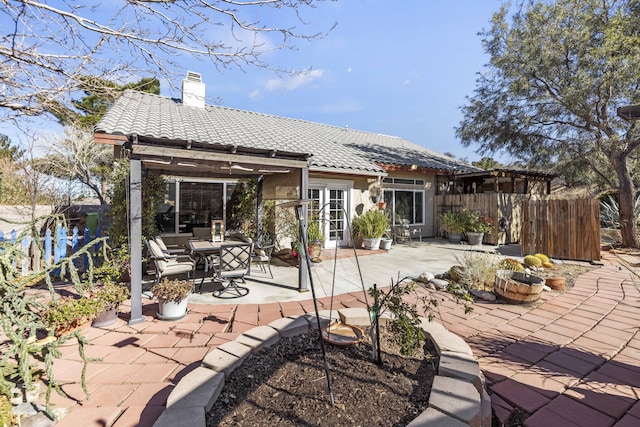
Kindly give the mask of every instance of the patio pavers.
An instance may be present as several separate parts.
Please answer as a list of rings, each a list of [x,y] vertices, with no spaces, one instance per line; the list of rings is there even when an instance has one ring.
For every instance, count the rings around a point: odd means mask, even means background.
[[[528,415],[525,425],[529,427],[555,425],[571,426],[640,425],[640,404],[635,400],[640,394],[640,337],[639,332],[640,292],[629,280],[629,273],[610,265],[604,252],[605,266],[578,277],[573,288],[564,293],[545,293],[543,301],[536,306],[478,303],[471,314],[465,315],[461,306],[444,300],[439,308],[440,320],[445,326],[465,339],[477,357],[491,393],[494,413],[500,422],[506,422],[514,410],[524,411]],[[310,292],[307,299],[259,304],[189,304],[189,314],[179,321],[167,322],[154,319],[155,304],[147,304],[145,322],[128,326],[126,307],[117,324],[106,328],[91,328],[87,333],[91,343],[86,347],[88,356],[103,358],[102,362],[90,363],[87,376],[95,401],[86,401],[77,381],[82,367],[75,346],[63,348],[64,359],[56,361],[55,371],[60,373],[60,380],[73,399],[54,396],[56,407],[67,407],[71,411],[58,425],[64,427],[103,425],[118,427],[137,426],[152,426],[163,410],[168,395],[178,381],[198,366],[205,355],[219,346],[234,340],[239,334],[282,317],[295,316],[314,310]],[[349,307],[362,307],[364,299],[361,292],[351,292],[318,299],[319,310]]]

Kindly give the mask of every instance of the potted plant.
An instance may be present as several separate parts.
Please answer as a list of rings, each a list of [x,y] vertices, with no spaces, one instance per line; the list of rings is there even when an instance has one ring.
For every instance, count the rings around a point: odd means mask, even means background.
[[[90,323],[104,307],[98,299],[84,296],[78,297],[69,296],[55,299],[48,304],[42,315],[42,319],[47,326],[48,331],[57,337],[61,337],[72,333],[77,330],[89,325]]]
[[[444,213],[440,216],[441,229],[446,233],[449,240],[460,242],[462,238],[462,236],[466,229],[465,219],[462,213],[453,211],[448,211]]]
[[[389,228],[389,216],[383,211],[374,209],[364,212],[362,215],[355,217],[352,223],[354,234],[356,233],[362,237],[364,246],[367,249],[375,250],[379,248],[381,238]]]
[[[490,218],[482,216],[479,211],[464,211],[465,233],[470,245],[478,245],[482,244],[483,237],[485,233],[490,233],[492,229],[492,223]]]
[[[110,281],[106,281],[96,285],[91,296],[101,302],[103,309],[92,322],[92,326],[99,327],[107,326],[113,324],[117,319],[118,309],[121,303],[130,298],[130,292],[128,287],[124,285],[114,283]]]
[[[164,320],[177,320],[185,316],[187,311],[187,300],[193,289],[192,281],[176,279],[170,280],[164,277],[160,282],[154,285],[151,290],[152,294],[159,300],[158,317]]]

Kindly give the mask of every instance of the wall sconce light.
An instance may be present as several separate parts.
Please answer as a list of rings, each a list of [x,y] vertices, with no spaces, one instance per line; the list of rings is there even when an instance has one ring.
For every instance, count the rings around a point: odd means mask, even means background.
[[[414,171],[417,170],[418,166],[416,164],[413,164],[410,166],[410,170]]]
[[[379,199],[379,196],[376,195],[372,195],[371,197],[371,201],[374,203],[378,203]]]

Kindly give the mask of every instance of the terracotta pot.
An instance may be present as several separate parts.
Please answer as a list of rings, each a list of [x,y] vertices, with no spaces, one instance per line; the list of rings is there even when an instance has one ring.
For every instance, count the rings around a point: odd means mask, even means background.
[[[564,291],[566,288],[566,279],[563,277],[555,277],[551,278],[547,278],[546,280],[546,284],[551,288],[558,291]]]

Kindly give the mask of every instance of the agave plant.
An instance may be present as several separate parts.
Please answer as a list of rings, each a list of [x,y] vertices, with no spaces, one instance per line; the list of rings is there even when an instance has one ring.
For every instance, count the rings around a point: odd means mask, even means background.
[[[613,195],[608,195],[608,200],[602,200],[600,203],[600,217],[601,225],[606,228],[613,228],[617,229],[620,228],[619,203]],[[634,206],[634,216],[636,217],[636,221],[640,224],[640,194],[636,198]]]

